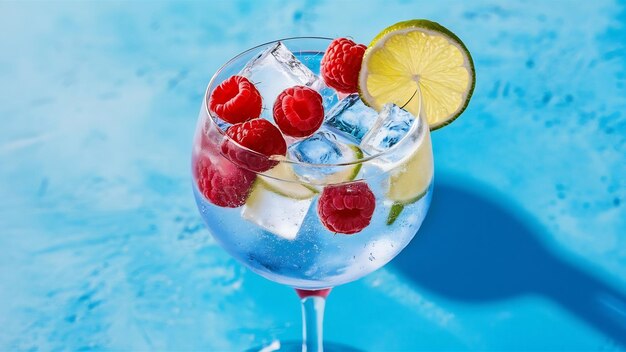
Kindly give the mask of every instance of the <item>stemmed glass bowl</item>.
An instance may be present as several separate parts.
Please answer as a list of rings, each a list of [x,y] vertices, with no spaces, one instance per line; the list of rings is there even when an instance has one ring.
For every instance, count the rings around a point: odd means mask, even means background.
[[[289,157],[268,157],[241,146],[225,134],[226,125],[208,109],[208,101],[213,90],[224,80],[239,73],[250,60],[279,41],[275,41],[246,50],[229,61],[215,73],[208,86],[201,107],[193,144],[192,159],[193,189],[199,211],[212,235],[229,254],[256,273],[270,280],[295,288],[301,298],[304,323],[302,349],[308,351],[322,351],[322,324],[324,303],[330,288],[361,278],[388,263],[413,239],[426,215],[430,203],[432,190],[433,162],[430,132],[423,116],[417,116],[405,136],[389,149],[376,154],[360,154],[358,159],[336,164],[305,163]],[[375,206],[368,225],[356,233],[348,234],[332,232],[321,219],[320,198],[329,190],[338,188],[358,194],[366,192]],[[279,40],[303,63],[315,73],[319,75],[319,62],[331,39],[318,37],[300,37]],[[225,201],[217,200],[212,192],[227,196]],[[243,197],[236,198],[241,189],[249,189]],[[263,102],[264,109],[271,109],[273,102]],[[348,219],[351,215],[347,209],[345,215]],[[422,99],[417,91],[415,99]],[[271,170],[283,170],[279,174]]]

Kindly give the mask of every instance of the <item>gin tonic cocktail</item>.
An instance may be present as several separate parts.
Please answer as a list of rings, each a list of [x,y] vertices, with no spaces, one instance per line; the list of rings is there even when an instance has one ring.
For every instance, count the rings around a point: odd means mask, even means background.
[[[357,91],[366,49],[348,39],[312,38],[291,38],[264,44],[241,53],[221,68],[209,83],[200,112],[192,155],[194,191],[199,210],[211,233],[228,253],[255,272],[273,281],[296,288],[302,299],[305,318],[305,347],[309,350],[321,350],[321,323],[324,300],[330,288],[355,280],[383,266],[397,255],[415,235],[426,215],[431,198],[434,167],[427,110],[420,85],[415,85],[412,93],[376,106],[376,101],[364,99]]]

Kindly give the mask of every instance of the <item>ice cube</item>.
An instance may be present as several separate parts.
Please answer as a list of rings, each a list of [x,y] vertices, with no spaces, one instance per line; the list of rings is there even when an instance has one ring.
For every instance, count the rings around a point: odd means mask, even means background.
[[[324,106],[324,111],[328,111],[332,109],[337,103],[339,99],[337,94],[335,90],[329,87],[324,84],[323,80],[319,80],[320,83],[313,87],[315,89],[319,92],[322,98],[323,108]]]
[[[298,161],[311,164],[335,164],[341,161],[343,156],[342,149],[338,143],[335,136],[327,132],[317,132],[311,136],[290,146],[289,151]]]
[[[317,82],[311,85],[312,88],[319,92],[322,97],[323,101],[324,110],[327,111],[334,106],[341,97],[339,95],[334,89],[329,87],[325,84],[324,80],[320,78]],[[320,72],[320,68],[321,60],[324,56],[324,52],[297,52],[293,55],[313,72]]]
[[[241,216],[245,219],[280,237],[289,240],[295,239],[304,221],[313,200],[313,198],[301,199],[296,199],[281,195],[266,187],[263,182],[256,182],[252,191],[242,209]]]
[[[366,106],[361,100],[358,94],[350,94],[337,103],[326,115],[325,120],[325,125],[331,130],[357,143],[360,143],[365,134],[370,130],[378,117],[378,113],[374,110]]]
[[[366,154],[373,155],[378,154],[387,150],[395,145],[407,134],[416,118],[410,113],[394,104],[387,104],[381,109],[377,119],[367,134],[363,138],[360,147]]]
[[[350,163],[362,157],[360,149],[355,145],[346,144],[338,141],[336,137],[330,132],[320,131],[305,139],[299,141],[291,145],[288,150],[290,158],[306,164],[341,164]],[[314,184],[320,184],[344,182],[354,179],[359,170],[359,164],[340,166],[321,166],[317,167],[309,165],[302,165],[294,164],[293,169],[303,181]]]
[[[325,87],[322,80],[300,61],[294,55],[282,42],[277,42],[276,44],[267,49],[247,63],[239,74],[248,78],[254,83],[262,96],[263,108],[261,116],[269,120],[273,121],[272,113],[273,105],[278,95],[285,89],[293,86],[300,85],[308,86],[318,91]]]

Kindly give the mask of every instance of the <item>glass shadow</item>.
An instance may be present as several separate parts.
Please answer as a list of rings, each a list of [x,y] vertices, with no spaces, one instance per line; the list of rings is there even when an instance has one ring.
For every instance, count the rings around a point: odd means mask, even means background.
[[[534,220],[515,208],[497,201],[503,196],[492,193],[489,188],[461,178],[451,179],[435,180],[434,195],[430,211],[418,235],[391,263],[391,267],[422,287],[447,298],[476,303],[493,301],[531,293],[542,295],[549,298],[620,344],[626,347],[626,296],[623,290],[585,269],[553,253],[540,240],[543,231]]]

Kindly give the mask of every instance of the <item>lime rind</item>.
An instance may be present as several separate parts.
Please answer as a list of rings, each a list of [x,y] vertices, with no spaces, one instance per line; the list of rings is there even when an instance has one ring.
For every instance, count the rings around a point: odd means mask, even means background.
[[[362,163],[357,163],[352,170],[352,172],[345,182],[355,180],[358,175],[362,167]],[[349,147],[354,153],[355,160],[359,160],[363,158],[363,156],[364,156],[362,151],[358,146],[354,145],[350,145]]]
[[[326,178],[327,184],[337,184],[352,181],[356,179],[362,167],[362,163],[356,163],[350,167],[344,166],[347,170],[340,171]],[[351,149],[354,154],[354,160],[359,160],[363,158],[363,152],[358,146],[354,145],[349,145],[348,148]]]
[[[428,192],[429,186],[424,192],[413,198],[403,202],[394,202],[391,208],[387,217],[386,224],[388,225],[392,225],[400,215],[403,210],[404,210],[405,206],[415,203],[423,198]]]
[[[293,166],[288,163],[282,162],[273,168],[260,175],[255,182],[254,188],[261,185],[264,189],[285,197],[299,200],[311,198],[321,190],[315,187],[319,185],[338,184],[348,182],[356,179],[362,167],[362,163],[357,163],[347,166],[341,166],[339,171],[325,177],[321,180],[316,180],[304,179],[298,174],[294,170]],[[357,145],[349,145],[345,147],[353,153],[353,161],[359,160],[363,158],[363,152]]]
[[[403,210],[405,205],[401,203],[395,202],[390,209],[386,222],[386,225],[392,225],[397,219]]]
[[[282,196],[294,199],[305,199],[312,198],[318,191],[314,188],[308,185],[301,183],[298,178],[291,165],[284,163],[279,163],[278,165],[259,176],[256,182],[261,183],[264,187],[266,189]]]
[[[358,176],[362,167],[362,163],[353,163],[353,164],[337,166],[339,170],[334,173],[318,178],[302,177],[304,182],[319,187],[349,182],[355,180]],[[351,162],[359,160],[364,157],[363,151],[357,146],[352,144],[344,147],[350,150],[353,154],[353,159],[349,160]]]

